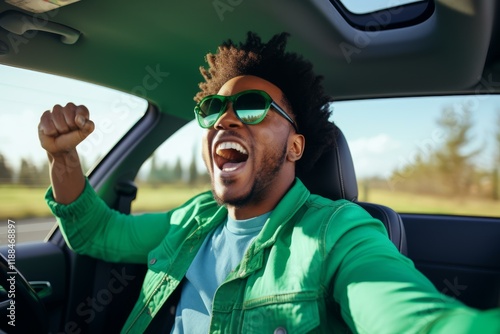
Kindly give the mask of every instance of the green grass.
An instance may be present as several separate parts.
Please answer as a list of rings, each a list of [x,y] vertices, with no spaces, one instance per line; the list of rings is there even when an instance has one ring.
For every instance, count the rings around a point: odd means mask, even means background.
[[[482,198],[456,199],[435,196],[419,195],[401,192],[396,192],[388,190],[370,189],[368,200],[361,191],[360,199],[389,206],[398,212],[411,213],[426,213],[500,217],[500,202]],[[45,188],[29,188],[17,186],[0,186],[0,219],[18,219],[34,217],[47,217],[51,214],[44,200]],[[156,187],[148,185],[139,185],[137,197],[132,206],[132,212],[151,212],[166,211],[179,205],[198,193],[209,189],[208,185],[203,186],[189,187],[180,183],[179,185],[163,185]]]
[[[153,187],[149,185],[140,185],[138,191],[136,199],[132,205],[132,212],[150,212],[165,211],[178,206],[182,204],[194,196],[202,192],[210,189],[210,185],[200,186],[196,186],[190,187],[184,184],[179,184],[175,185],[161,185],[157,187]]]
[[[19,219],[37,217],[47,217],[51,216],[51,212],[45,202],[44,198],[47,188],[30,188],[14,185],[12,186],[0,186],[0,220],[13,219]],[[199,193],[209,189],[208,185],[204,187],[199,186],[193,187],[189,187],[185,185],[162,185],[158,187],[154,187],[147,185],[140,185],[138,192],[137,197],[132,206],[133,212],[165,211],[175,207],[183,203],[190,198]]]
[[[491,199],[483,198],[449,198],[451,197],[414,194],[410,193],[378,189],[369,189],[368,198],[360,191],[360,201],[368,201],[385,205],[390,207],[396,211],[402,213],[420,213],[443,214],[450,214],[472,216],[500,217],[500,201],[495,201]]]
[[[45,202],[44,197],[47,189],[46,187],[40,188],[30,188],[14,185],[10,186],[2,185],[0,188],[0,218],[2,221],[6,219],[19,219],[35,217],[47,217],[51,216],[51,212]]]
[[[368,201],[381,204],[391,207],[398,212],[413,213],[453,214],[462,215],[500,217],[500,202],[482,198],[452,199],[446,197],[422,195],[400,192],[396,192],[388,190],[370,189]],[[183,203],[189,198],[209,187],[192,189],[188,188],[184,185],[174,186],[166,185],[158,188],[144,187],[139,187],[138,197],[133,206],[134,211],[163,211]],[[362,191],[360,194],[360,200],[366,200]]]

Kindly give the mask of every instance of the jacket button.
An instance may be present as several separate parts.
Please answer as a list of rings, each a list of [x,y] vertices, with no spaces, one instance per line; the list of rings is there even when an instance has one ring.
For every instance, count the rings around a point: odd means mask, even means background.
[[[154,265],[157,261],[156,258],[153,258],[149,261],[150,265]]]
[[[286,329],[282,327],[279,327],[274,330],[274,334],[287,334],[287,333]]]

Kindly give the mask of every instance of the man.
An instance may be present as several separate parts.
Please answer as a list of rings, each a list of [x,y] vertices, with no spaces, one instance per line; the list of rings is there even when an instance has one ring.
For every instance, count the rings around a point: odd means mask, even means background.
[[[216,53],[207,55],[209,69],[200,69],[205,81],[200,85],[195,112],[199,125],[207,129],[203,138],[203,157],[212,180],[212,191],[198,195],[177,209],[162,214],[124,215],[110,209],[98,198],[75,163],[78,159],[75,146],[93,131],[94,126],[85,107],[68,104],[64,107],[56,106],[42,115],[39,130],[42,147],[47,151],[52,167],[66,168],[64,183],[54,176],[46,198],[58,220],[68,244],[77,252],[108,261],[147,263],[149,268],[138,300],[122,331],[127,334],[144,332],[167,299],[180,286],[181,296],[177,306],[173,333],[270,333],[332,332],[337,333],[500,333],[500,310],[479,312],[439,293],[427,279],[415,269],[411,261],[400,254],[388,239],[383,225],[355,204],[344,200],[332,201],[310,193],[296,176],[305,174],[334,136],[335,126],[329,122],[328,102],[332,99],[323,93],[321,78],[313,74],[311,64],[296,54],[285,52],[287,34],[276,35],[267,43],[262,43],[257,35],[249,33],[247,41],[239,46],[228,40]]]

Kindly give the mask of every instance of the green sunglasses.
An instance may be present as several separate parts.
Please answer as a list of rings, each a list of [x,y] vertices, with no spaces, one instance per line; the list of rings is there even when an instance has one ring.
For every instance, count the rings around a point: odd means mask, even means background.
[[[211,128],[216,122],[227,110],[227,101],[232,102],[235,114],[242,123],[252,125],[260,123],[265,117],[272,106],[277,112],[291,123],[298,133],[298,129],[295,123],[287,113],[277,104],[273,100],[266,92],[259,90],[246,90],[231,96],[213,95],[207,96],[200,101],[194,108],[195,115],[199,124],[203,128]]]

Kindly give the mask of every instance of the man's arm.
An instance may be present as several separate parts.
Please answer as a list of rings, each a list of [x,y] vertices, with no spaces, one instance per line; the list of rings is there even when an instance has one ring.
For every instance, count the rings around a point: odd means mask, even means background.
[[[66,239],[69,246],[78,253],[114,262],[131,262],[144,263],[150,250],[158,245],[169,229],[168,218],[167,214],[152,214],[137,216],[125,215],[109,208],[97,195],[87,181],[82,171],[76,147],[80,143],[94,130],[94,124],[89,118],[89,110],[84,106],[77,106],[70,102],[65,107],[57,105],[50,111],[44,112],[40,120],[39,129],[39,136],[42,147],[46,150],[50,164],[50,173],[52,186],[46,194],[46,200],[50,208],[58,220],[63,235]]]
[[[336,273],[333,285],[334,298],[341,307],[342,316],[350,328],[356,333],[465,333],[500,333],[500,309],[481,311],[467,307],[458,301],[439,292],[429,280],[415,268],[413,262],[399,253],[387,237],[383,225],[372,218],[360,208],[351,205],[335,215],[335,223],[331,225],[332,230],[327,234],[338,237],[328,241],[333,266],[331,271]]]
[[[77,106],[72,103],[69,103],[63,107],[59,105],[54,106],[52,111],[45,111],[41,117],[38,129],[39,137],[41,145],[47,152],[49,161],[50,175],[54,198],[58,202],[62,204],[68,204],[76,200],[83,190],[85,185],[85,181],[76,147],[80,143],[94,130],[94,124],[89,118],[89,110],[84,106]]]

